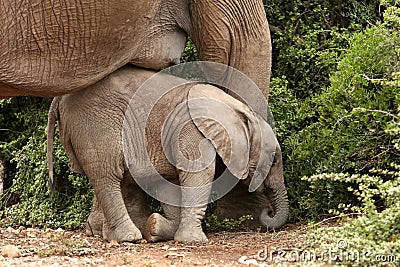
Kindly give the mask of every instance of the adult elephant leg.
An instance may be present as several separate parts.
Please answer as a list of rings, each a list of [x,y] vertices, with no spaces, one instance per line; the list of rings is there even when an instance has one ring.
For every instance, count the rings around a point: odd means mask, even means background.
[[[268,99],[271,68],[272,48],[268,23],[266,17],[263,1],[259,0],[228,0],[224,1],[204,0],[202,1],[190,1],[190,12],[193,26],[189,33],[197,48],[201,60],[216,62],[228,65],[246,74],[260,89],[266,99]],[[266,116],[266,109],[261,105],[256,110],[262,117]],[[223,79],[226,77],[219,77]]]
[[[180,216],[181,208],[178,206],[169,205],[169,204],[161,202],[161,206],[163,210],[164,216],[158,213],[152,213],[147,220],[145,229],[144,234],[145,239],[149,242],[155,242],[165,240],[173,240],[180,221]],[[161,192],[165,197],[166,195],[170,198],[174,198],[172,202],[176,202],[180,201],[181,195],[176,192],[172,187],[167,188],[162,188],[156,192]]]
[[[104,214],[104,218],[105,218],[102,231],[103,238],[120,242],[131,242],[139,240],[143,237],[142,236],[139,230],[135,225],[130,218],[121,193],[121,182],[123,178],[123,169],[118,167],[114,168],[110,171],[110,164],[106,164],[102,161],[97,164],[92,164],[90,169],[85,171],[89,178],[94,188],[95,194],[100,207]],[[105,166],[109,167],[107,170]]]

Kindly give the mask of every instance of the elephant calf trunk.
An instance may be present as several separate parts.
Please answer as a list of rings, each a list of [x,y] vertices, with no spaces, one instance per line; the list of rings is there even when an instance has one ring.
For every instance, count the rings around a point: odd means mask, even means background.
[[[277,143],[275,156],[274,161],[267,178],[264,183],[266,189],[267,197],[269,198],[274,209],[274,216],[270,218],[270,211],[266,208],[263,209],[260,216],[260,222],[267,228],[276,230],[282,227],[286,223],[289,213],[289,205],[287,193],[284,181],[283,165],[281,147],[280,149],[279,143]]]
[[[273,196],[271,200],[272,205],[275,211],[275,214],[272,218],[270,215],[270,210],[266,208],[263,209],[260,216],[260,221],[266,228],[276,230],[280,228],[286,223],[289,213],[289,208],[287,194],[286,190],[284,187],[273,191],[271,195]]]

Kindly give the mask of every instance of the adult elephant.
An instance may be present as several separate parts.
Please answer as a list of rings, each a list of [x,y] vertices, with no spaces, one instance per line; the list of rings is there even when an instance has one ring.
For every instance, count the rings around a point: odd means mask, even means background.
[[[271,46],[269,29],[262,1],[258,0],[163,0],[142,1],[138,0],[75,0],[55,1],[27,0],[2,0],[0,6],[0,98],[27,95],[43,96],[48,97],[64,94],[84,88],[98,81],[122,66],[128,63],[147,68],[160,69],[178,62],[185,45],[187,34],[191,37],[197,48],[201,60],[222,63],[233,67],[243,72],[251,78],[267,98],[271,63]]]

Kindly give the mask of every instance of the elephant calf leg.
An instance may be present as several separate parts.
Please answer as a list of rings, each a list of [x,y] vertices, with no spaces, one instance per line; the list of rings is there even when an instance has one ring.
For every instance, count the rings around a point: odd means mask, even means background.
[[[209,197],[210,196],[215,166],[215,162],[214,162],[204,170],[199,172],[192,173],[188,172],[181,172],[180,176],[182,189],[182,198],[181,217],[179,226],[174,236],[174,240],[182,242],[199,242],[197,243],[209,242],[201,226],[201,222],[204,217]]]
[[[147,220],[146,227],[144,233],[145,239],[149,242],[155,242],[165,240],[173,240],[176,231],[179,225],[180,219],[179,221],[180,215],[180,207],[172,206],[161,202],[165,216],[165,217],[158,213],[154,213],[150,215],[150,216]]]
[[[118,201],[114,202],[117,204],[113,204],[106,202],[102,205],[104,212],[104,216],[105,218],[102,229],[102,237],[110,241],[114,240],[118,242],[134,242],[142,239],[142,235],[140,231],[133,222],[130,217],[124,203],[122,196],[123,195],[114,197],[114,200],[118,198]],[[109,209],[108,211],[105,209]]]
[[[92,208],[85,225],[85,230],[87,235],[91,236],[96,235],[102,236],[103,226],[105,220],[104,215],[98,202],[96,198],[94,196]]]
[[[145,193],[134,183],[131,176],[125,176],[121,184],[121,191],[125,206],[131,219],[136,226],[140,229],[141,233],[143,233],[147,219],[151,213],[151,208],[147,202]],[[105,221],[104,215],[101,209],[100,205],[95,197],[94,197],[92,209],[85,226],[86,234],[89,235],[98,235],[102,236],[103,228]],[[108,231],[108,229],[104,231]]]
[[[166,203],[161,202],[161,204],[165,217],[158,213],[152,213],[147,220],[145,229],[144,234],[145,239],[149,242],[155,242],[165,240],[173,240],[176,231],[179,225],[180,219],[180,206],[173,206]],[[163,200],[165,196],[172,202],[176,203],[180,203],[181,199],[180,190],[175,187],[163,187],[155,191],[163,194]],[[160,195],[156,197],[160,200]],[[176,184],[177,184],[177,181],[172,181]]]
[[[98,201],[105,218],[102,231],[102,237],[110,241],[114,240],[118,242],[133,242],[141,239],[142,237],[139,229],[135,225],[130,218],[123,199],[121,189],[121,182],[124,176],[124,169],[116,168],[110,172],[109,166],[100,165],[102,162],[98,165],[92,164],[91,168],[86,172],[94,189],[97,201]],[[107,162],[112,162],[111,160]]]
[[[174,236],[174,240],[182,242],[209,242],[201,226],[201,222],[204,217],[211,191],[211,188],[215,172],[215,150],[212,144],[209,140],[205,139],[203,135],[194,124],[187,123],[181,130],[179,134],[179,150],[181,153],[176,154],[176,158],[178,169],[179,181],[181,188],[181,213],[179,226]]]

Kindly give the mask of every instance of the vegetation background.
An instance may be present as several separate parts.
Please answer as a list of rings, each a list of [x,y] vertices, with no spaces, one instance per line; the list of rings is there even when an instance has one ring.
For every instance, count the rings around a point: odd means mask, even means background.
[[[328,1],[273,0],[265,2],[265,8],[272,32],[273,48],[273,66],[270,105],[275,118],[277,134],[284,152],[285,174],[290,202],[290,222],[302,221],[316,226],[315,231],[319,238],[313,245],[321,248],[323,244],[333,244],[344,237],[354,248],[369,249],[383,253],[400,255],[400,121],[400,30],[400,1],[342,1],[338,0]],[[54,201],[48,198],[47,169],[45,153],[47,112],[51,100],[34,97],[22,97],[0,100],[0,157],[5,163],[4,191],[0,200],[0,212],[2,225],[25,225],[29,226],[79,228],[86,218],[90,209],[93,192],[85,177],[71,173],[68,168],[68,160],[60,144],[56,140],[55,163],[58,190]],[[341,220],[341,225],[332,229],[318,229],[316,222],[331,217]],[[196,50],[189,40],[182,61],[196,60]]]

